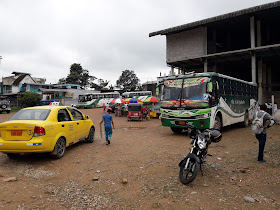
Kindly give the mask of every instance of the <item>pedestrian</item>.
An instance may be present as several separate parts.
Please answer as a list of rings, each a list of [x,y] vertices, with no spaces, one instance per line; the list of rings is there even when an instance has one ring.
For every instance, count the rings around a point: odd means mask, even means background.
[[[105,112],[106,106],[104,102],[103,104],[103,110],[105,114]]]
[[[267,111],[267,107],[264,103],[263,105],[260,105],[260,110],[256,112],[255,116],[254,114],[254,119],[252,123],[252,131],[254,126],[256,127],[257,121],[262,120],[261,122],[261,126],[258,128],[260,129],[258,133],[258,135],[255,131],[256,135],[257,140],[258,138],[259,144],[258,161],[261,162],[266,162],[263,158],[264,154],[264,150],[266,142],[267,131],[266,130],[274,124],[274,120],[273,120],[271,115],[265,111]]]
[[[267,101],[265,105],[267,106],[267,111],[271,116],[272,114],[272,103],[268,101]]]
[[[106,138],[106,145],[109,145],[110,143],[110,141],[112,137],[112,127],[114,130],[114,125],[113,118],[111,114],[112,110],[111,108],[108,108],[107,112],[108,113],[103,115],[102,120],[100,123],[101,125],[104,121],[105,134]]]
[[[147,115],[147,108],[145,107],[143,107],[141,111],[142,111],[142,119],[146,119]]]
[[[278,106],[277,108],[277,104],[278,103],[274,102],[273,110],[273,114],[275,114],[277,112]]]

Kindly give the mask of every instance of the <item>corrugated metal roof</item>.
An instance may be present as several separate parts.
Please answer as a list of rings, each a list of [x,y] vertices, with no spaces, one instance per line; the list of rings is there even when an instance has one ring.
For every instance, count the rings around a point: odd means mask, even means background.
[[[257,12],[269,9],[280,7],[280,1],[275,1],[277,2],[274,2],[249,8],[229,13],[198,21],[182,25],[166,29],[150,33],[149,36],[150,37],[158,35],[166,35],[172,33],[174,33],[187,30],[211,23],[219,21],[236,17],[244,15],[252,14]]]

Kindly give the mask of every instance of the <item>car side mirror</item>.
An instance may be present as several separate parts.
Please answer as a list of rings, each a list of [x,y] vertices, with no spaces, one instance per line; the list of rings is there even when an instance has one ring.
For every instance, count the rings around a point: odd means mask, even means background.
[[[87,115],[86,114],[85,119],[89,119],[89,116]]]

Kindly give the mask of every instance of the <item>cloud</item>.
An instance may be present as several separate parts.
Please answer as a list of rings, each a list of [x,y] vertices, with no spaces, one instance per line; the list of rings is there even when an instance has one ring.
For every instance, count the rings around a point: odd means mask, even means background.
[[[30,72],[34,77],[45,77],[48,83],[57,83],[59,78],[66,77],[69,73],[69,68],[72,63],[79,63],[93,75],[99,78],[110,80],[113,85],[125,69],[133,70],[143,83],[149,80],[155,80],[159,73],[168,73],[169,69],[166,64],[166,55],[165,36],[160,36],[149,38],[148,33],[222,14],[269,2],[264,0],[247,1],[239,0],[232,1],[214,0],[210,1],[200,0],[191,0],[187,1],[181,0],[172,1],[168,0],[156,0],[152,1],[146,0],[105,0],[83,0],[79,1],[69,0],[34,1],[30,0],[21,1],[17,0],[12,1],[4,0],[0,2],[1,35],[0,40],[0,54],[3,58],[0,65],[0,75],[9,76],[12,71]]]

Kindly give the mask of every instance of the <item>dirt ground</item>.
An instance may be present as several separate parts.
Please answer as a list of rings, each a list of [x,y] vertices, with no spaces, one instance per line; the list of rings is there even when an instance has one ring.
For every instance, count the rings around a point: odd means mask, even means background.
[[[204,176],[200,173],[193,183],[186,185],[181,184],[178,178],[179,169],[178,164],[183,157],[189,152],[190,140],[185,134],[175,135],[169,128],[161,126],[159,118],[141,122],[127,121],[125,117],[113,117],[116,128],[113,132],[113,138],[110,145],[105,145],[105,139],[101,139],[99,123],[104,112],[100,109],[87,109],[82,111],[90,117],[96,126],[95,140],[92,144],[86,143],[80,143],[68,148],[64,157],[58,160],[51,159],[47,154],[41,154],[23,155],[16,159],[9,159],[5,154],[0,154],[0,182],[1,186],[0,209],[117,209],[280,209],[280,126],[276,125],[268,130],[268,137],[265,152],[266,163],[257,163],[258,142],[248,128],[242,128],[238,125],[226,127],[222,131],[223,138],[221,142],[211,145],[209,151],[213,156],[206,159],[207,163],[203,166]],[[0,123],[6,120],[13,114],[0,114]],[[245,195],[249,197],[248,201],[244,199]]]

